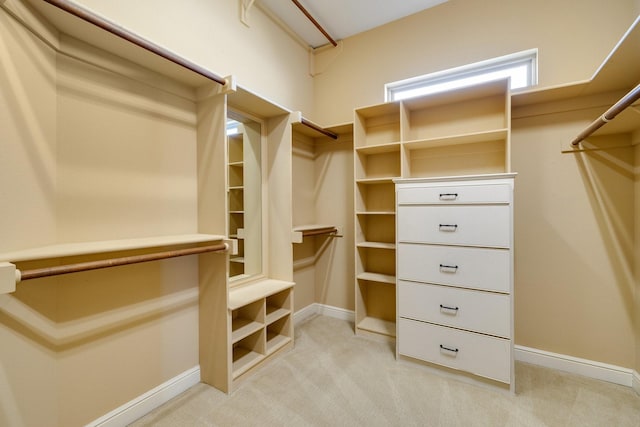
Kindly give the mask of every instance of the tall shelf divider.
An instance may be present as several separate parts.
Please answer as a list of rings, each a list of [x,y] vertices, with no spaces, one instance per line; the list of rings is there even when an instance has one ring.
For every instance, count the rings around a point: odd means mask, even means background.
[[[354,114],[355,232],[355,334],[395,339],[396,334],[396,263],[396,212],[394,179],[475,175],[510,172],[510,101],[507,78],[460,89],[356,109]]]

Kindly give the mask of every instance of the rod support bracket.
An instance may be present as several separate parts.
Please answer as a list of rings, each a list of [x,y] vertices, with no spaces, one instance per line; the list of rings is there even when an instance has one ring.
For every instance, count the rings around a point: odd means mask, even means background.
[[[245,26],[250,27],[249,21],[248,18],[249,12],[252,7],[254,4],[255,0],[239,0],[240,2],[240,20]]]
[[[20,270],[18,270],[14,264],[7,262],[0,262],[0,294],[4,294],[11,293],[15,292],[17,283],[20,282]]]

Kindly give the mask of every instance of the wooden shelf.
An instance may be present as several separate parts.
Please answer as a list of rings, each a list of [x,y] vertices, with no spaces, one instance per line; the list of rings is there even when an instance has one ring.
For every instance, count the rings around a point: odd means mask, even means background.
[[[286,345],[292,341],[291,338],[280,334],[267,332],[267,356],[275,352]]]
[[[273,323],[290,314],[291,313],[288,308],[280,307],[276,307],[267,305],[266,310],[267,311],[266,316],[266,324],[268,325]]]
[[[398,152],[400,151],[401,143],[396,141],[395,143],[381,144],[359,147],[355,148],[357,154],[361,154],[370,155],[377,154]]]
[[[395,211],[360,211],[356,212],[356,215],[390,215],[395,216]]]
[[[404,147],[409,150],[430,148],[456,145],[486,142],[500,140],[507,140],[509,130],[504,128],[494,130],[456,135],[420,140],[408,141],[403,143]]]
[[[232,343],[235,343],[258,331],[265,326],[263,323],[252,319],[243,318],[239,317],[232,320]]]
[[[376,273],[368,272],[364,272],[357,275],[357,279],[362,280],[366,280],[366,281],[382,283],[395,285],[396,281],[396,277],[391,275]]]
[[[383,249],[390,250],[394,250],[397,248],[396,247],[395,243],[380,242],[364,241],[362,242],[357,243],[357,247],[364,248]]]
[[[221,235],[199,234],[184,234],[180,235],[172,235],[127,239],[83,242],[71,243],[64,243],[33,248],[15,251],[0,253],[0,261],[16,262],[49,259],[72,256],[97,254],[110,252],[143,249],[167,246],[186,245],[192,244],[218,242],[223,240],[227,237]]]
[[[233,372],[232,376],[234,380],[239,377],[243,374],[262,361],[266,356],[255,351],[250,350],[243,347],[237,347],[233,349]]]
[[[229,309],[233,310],[241,307],[289,288],[295,285],[295,283],[273,279],[266,279],[261,281],[251,283],[233,288],[229,292]]]
[[[357,179],[356,182],[357,184],[372,185],[381,184],[385,184],[389,183],[392,184],[394,179],[399,178],[399,176],[388,176],[390,177],[371,178]]]
[[[245,260],[244,257],[231,257],[229,260],[230,262],[244,264]]]
[[[392,337],[396,337],[396,326],[395,322],[388,321],[372,317],[366,317],[357,324],[357,328],[363,330]]]

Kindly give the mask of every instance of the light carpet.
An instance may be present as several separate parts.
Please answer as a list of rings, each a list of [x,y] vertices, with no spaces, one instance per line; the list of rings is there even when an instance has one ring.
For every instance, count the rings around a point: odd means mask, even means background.
[[[396,361],[393,345],[355,336],[350,322],[324,316],[317,316],[296,327],[295,348],[258,371],[232,394],[227,395],[205,384],[198,384],[134,423],[133,427],[152,426],[493,426],[593,426],[640,427],[640,397],[630,388],[522,363],[516,363],[516,395],[446,377],[411,363]]]

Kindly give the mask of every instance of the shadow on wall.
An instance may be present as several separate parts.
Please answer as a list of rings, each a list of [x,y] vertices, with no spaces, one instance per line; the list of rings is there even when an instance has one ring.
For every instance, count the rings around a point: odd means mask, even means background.
[[[53,352],[66,351],[188,307],[196,307],[198,303],[197,259],[193,257],[143,264],[131,265],[38,279],[18,284],[15,294],[0,295],[0,324]],[[19,263],[19,268],[28,269],[43,266],[41,262]],[[96,259],[94,257],[69,257],[69,263],[83,262]]]
[[[615,135],[592,136],[581,144],[582,149],[574,154],[583,181],[588,193],[590,203],[596,219],[611,262],[618,286],[623,299],[628,316],[632,319],[634,310],[633,291],[635,285],[633,260],[634,240],[634,199],[633,195],[634,169],[634,158],[631,146],[631,134],[613,134]],[[631,183],[631,187],[621,186],[615,176]]]

